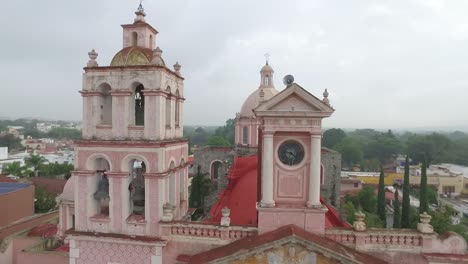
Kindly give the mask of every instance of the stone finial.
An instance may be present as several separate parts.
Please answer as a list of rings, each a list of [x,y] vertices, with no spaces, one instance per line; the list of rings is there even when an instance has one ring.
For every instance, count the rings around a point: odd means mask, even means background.
[[[176,73],[176,74],[180,75],[181,66],[177,61],[176,64],[173,65],[174,69]]]
[[[140,22],[145,22],[144,16],[145,18],[146,14],[144,11],[144,9],[141,2],[140,3],[138,7],[136,13],[135,11],[136,18],[134,20],[135,23]]]
[[[419,215],[420,217],[420,223],[418,223],[417,228],[418,231],[422,233],[425,233],[429,234],[434,232],[433,227],[433,226],[429,224],[432,217],[431,215],[427,214],[427,212],[423,212],[425,213]]]
[[[88,53],[89,59],[90,59],[87,64],[87,67],[98,67],[98,62],[97,64],[96,60],[98,56],[98,53],[93,49],[89,52]]]
[[[329,99],[328,98],[329,94],[326,88],[323,94],[323,98],[324,97],[322,101],[326,104],[329,105],[330,105]]]
[[[222,216],[220,225],[223,226],[230,226],[230,209],[228,207],[224,207],[222,210]]]
[[[163,52],[159,47],[155,47],[157,48],[153,50],[153,57],[151,63],[152,64],[158,66],[165,66],[165,63],[162,57],[162,52]]]
[[[361,232],[366,231],[366,225],[364,221],[365,217],[365,214],[361,211],[359,211],[355,213],[355,217],[356,221],[353,222],[353,227],[355,231]]]
[[[161,218],[162,221],[165,222],[170,222],[172,221],[174,217],[173,212],[174,207],[170,204],[169,203],[165,203],[163,206],[163,216]]]

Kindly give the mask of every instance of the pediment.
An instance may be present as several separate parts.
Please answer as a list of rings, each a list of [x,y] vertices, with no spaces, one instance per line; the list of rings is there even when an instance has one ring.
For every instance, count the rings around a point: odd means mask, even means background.
[[[281,92],[276,95],[266,102],[254,109],[255,114],[260,116],[263,115],[282,114],[286,113],[291,114],[307,113],[311,115],[329,116],[335,111],[332,107],[316,97],[300,86],[294,83]]]
[[[238,240],[226,245],[189,257],[188,263],[227,263],[231,264],[250,263],[274,264],[285,263],[325,263],[329,264],[342,263],[369,263],[380,264],[386,262],[372,256],[347,247],[339,243],[306,231],[294,225],[288,225],[272,231],[259,235]]]

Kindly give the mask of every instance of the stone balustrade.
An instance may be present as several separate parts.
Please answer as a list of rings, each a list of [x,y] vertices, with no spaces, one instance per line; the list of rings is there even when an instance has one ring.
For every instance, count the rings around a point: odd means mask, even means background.
[[[324,232],[326,237],[335,241],[354,248],[364,250],[370,250],[374,248],[380,248],[384,247],[390,250],[393,249],[408,249],[409,251],[416,250],[420,250],[422,246],[423,234],[415,230],[403,229],[399,229],[395,230],[391,229],[368,229],[362,232],[357,232],[351,229],[341,229],[335,228],[333,229],[328,229]]]
[[[226,227],[214,224],[208,223],[182,222],[173,221],[169,223],[160,223],[163,230],[163,235],[170,236],[179,236],[194,237],[219,239],[227,241],[234,241],[243,238],[252,236],[257,234],[257,227],[236,226],[232,226]]]

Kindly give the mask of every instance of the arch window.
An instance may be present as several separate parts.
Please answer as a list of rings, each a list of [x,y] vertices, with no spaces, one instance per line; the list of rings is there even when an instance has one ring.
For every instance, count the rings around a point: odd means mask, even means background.
[[[143,91],[145,87],[141,84],[140,84],[136,87],[134,95],[135,111],[134,109],[135,115],[135,125],[140,126],[144,126],[144,117],[145,99]]]
[[[111,89],[111,87],[107,84],[103,84],[97,89],[100,93],[99,100],[99,124],[102,125],[112,125],[112,97],[110,93]]]
[[[144,177],[143,175],[146,171],[146,165],[142,160],[134,159],[129,162],[130,181],[129,188],[130,200],[129,211],[134,215],[139,215],[144,216],[145,210],[145,190]]]
[[[211,166],[211,179],[215,181],[216,181],[220,178],[221,174],[222,161],[214,161]]]
[[[152,49],[153,49],[153,35],[150,35],[149,40],[149,48]]]
[[[248,144],[249,137],[248,132],[248,127],[246,126],[243,127],[242,136],[242,142],[244,145]]]
[[[177,90],[176,93],[175,111],[175,125],[178,126],[180,125],[180,103],[178,99],[179,99],[179,90]]]
[[[169,87],[167,87],[166,92],[168,92],[168,96],[166,98],[166,126],[170,128],[171,126],[171,88]]]
[[[174,206],[177,206],[176,195],[176,188],[177,174],[176,172],[172,172],[169,179],[169,203]],[[169,168],[171,171],[174,170],[175,166],[175,163],[172,161]]]
[[[95,189],[93,193],[95,209],[96,215],[109,216],[109,204],[110,200],[109,189],[109,182],[107,177],[106,172],[110,170],[110,166],[108,161],[104,158],[97,158],[91,161],[91,169],[96,172],[96,177],[94,177],[95,181]]]
[[[263,83],[264,86],[269,86],[270,84],[270,79],[268,75],[267,74],[264,78]]]
[[[138,34],[137,32],[133,32],[132,35],[132,46],[137,46],[138,42]]]

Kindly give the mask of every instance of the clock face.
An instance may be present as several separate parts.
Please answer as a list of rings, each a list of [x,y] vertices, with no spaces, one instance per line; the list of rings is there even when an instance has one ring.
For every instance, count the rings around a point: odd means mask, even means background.
[[[292,140],[288,140],[284,142],[281,145],[278,150],[278,154],[280,161],[284,164],[289,166],[293,166],[298,164],[303,160],[304,156],[304,150],[303,146],[299,142]]]

